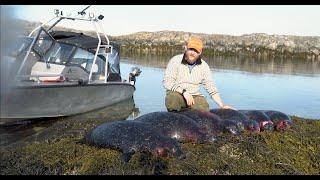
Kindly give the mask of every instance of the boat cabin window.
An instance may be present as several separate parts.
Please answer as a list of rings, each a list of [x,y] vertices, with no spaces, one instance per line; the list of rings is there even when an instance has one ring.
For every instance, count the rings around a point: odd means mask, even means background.
[[[90,72],[93,63],[94,55],[94,54],[81,48],[78,48],[75,53],[72,59],[71,58],[70,64],[79,65],[83,67],[86,71]],[[105,63],[98,55],[94,66],[93,67],[93,72],[99,74],[103,73],[104,71]]]
[[[66,44],[56,42],[53,48],[51,48],[49,52],[46,54],[44,59],[48,62],[50,63],[65,64],[66,64],[68,60],[69,60],[71,56],[73,51],[76,47]]]
[[[54,42],[54,41],[50,35],[48,35],[46,31],[42,30],[40,33],[38,38],[33,48],[34,48],[34,49],[39,55],[44,56],[45,53],[46,55],[46,53],[50,48]]]

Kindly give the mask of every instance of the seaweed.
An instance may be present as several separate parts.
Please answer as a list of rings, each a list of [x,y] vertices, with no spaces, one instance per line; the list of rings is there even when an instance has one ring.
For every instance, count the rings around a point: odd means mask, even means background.
[[[82,141],[83,136],[59,136],[52,140],[44,140],[32,142],[25,145],[17,146],[9,146],[0,149],[1,158],[0,171],[1,175],[22,174],[84,174],[88,175],[97,174],[120,175],[130,175],[134,174],[145,175],[215,175],[219,174],[228,175],[242,174],[257,175],[285,175],[289,174],[320,175],[320,120],[309,120],[293,116],[292,119],[294,124],[292,128],[286,131],[280,132],[262,132],[258,134],[245,133],[238,136],[227,134],[219,138],[220,140],[215,143],[202,144],[186,143],[181,143],[182,149],[186,154],[186,158],[182,160],[174,158],[169,158],[155,157],[147,153],[141,152],[134,154],[127,164],[120,159],[121,153],[115,150],[104,148],[100,148],[89,146]]]

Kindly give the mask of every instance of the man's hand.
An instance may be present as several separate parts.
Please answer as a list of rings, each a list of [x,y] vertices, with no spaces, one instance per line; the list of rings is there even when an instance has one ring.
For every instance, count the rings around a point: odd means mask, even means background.
[[[223,105],[223,106],[219,108],[224,109],[230,109],[237,110],[231,106],[227,105]]]
[[[184,91],[183,96],[186,100],[187,101],[187,105],[190,106],[194,105],[195,101],[194,103],[194,99],[193,96],[188,93],[189,92],[185,92]]]

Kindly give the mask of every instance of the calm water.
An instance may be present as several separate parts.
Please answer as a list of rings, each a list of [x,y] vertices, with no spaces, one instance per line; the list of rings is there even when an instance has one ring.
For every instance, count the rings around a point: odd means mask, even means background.
[[[320,119],[320,61],[303,61],[298,59],[292,60],[258,60],[247,58],[230,58],[206,57],[206,60],[212,70],[212,74],[223,101],[237,109],[268,109],[281,111],[288,114],[306,118],[316,119]],[[136,91],[134,95],[134,99],[136,106],[140,111],[140,115],[155,111],[166,111],[164,103],[165,99],[165,90],[162,84],[163,74],[168,61],[171,56],[143,55],[137,56],[123,56],[121,66],[123,75],[127,75],[133,65],[139,66],[142,71],[141,75],[137,78]],[[215,102],[211,99],[203,88],[201,90],[208,100],[210,108],[217,108]]]

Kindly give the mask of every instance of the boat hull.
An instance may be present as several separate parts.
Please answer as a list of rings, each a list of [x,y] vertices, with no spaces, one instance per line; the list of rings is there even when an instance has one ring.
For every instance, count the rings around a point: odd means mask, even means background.
[[[1,121],[7,121],[11,119],[25,119],[45,117],[52,117],[67,116],[86,112],[108,106],[133,97],[133,94],[135,90],[134,86],[128,83],[116,82],[111,83],[89,84],[82,85],[76,84],[59,84],[33,85],[21,86],[13,88],[1,98]]]

